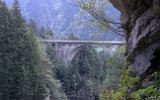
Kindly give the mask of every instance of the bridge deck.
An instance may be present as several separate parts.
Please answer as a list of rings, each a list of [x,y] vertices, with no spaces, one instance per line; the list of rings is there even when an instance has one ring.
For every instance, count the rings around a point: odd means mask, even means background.
[[[44,40],[41,42],[48,43],[58,43],[71,44],[105,44],[118,45],[124,45],[127,43],[124,41],[96,41],[82,40]]]

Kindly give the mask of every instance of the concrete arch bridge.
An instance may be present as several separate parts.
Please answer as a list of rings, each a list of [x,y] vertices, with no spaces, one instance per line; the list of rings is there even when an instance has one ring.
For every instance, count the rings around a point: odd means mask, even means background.
[[[85,46],[91,45],[93,46],[97,46],[103,48],[110,48],[114,46],[120,46],[125,45],[125,41],[93,41],[77,40],[43,40],[43,42],[49,44],[47,43],[51,43],[54,47],[55,46],[57,56],[66,64],[68,65],[70,62],[71,64],[71,62],[78,52]]]

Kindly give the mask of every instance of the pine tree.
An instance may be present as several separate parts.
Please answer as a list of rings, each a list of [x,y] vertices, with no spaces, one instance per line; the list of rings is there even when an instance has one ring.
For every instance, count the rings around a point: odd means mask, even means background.
[[[47,57],[43,55],[42,51],[45,52],[45,50],[41,51],[40,44],[35,34],[36,30],[36,24],[34,28],[34,29],[28,26],[28,28],[25,21],[21,14],[18,0],[14,0],[13,6],[10,11],[2,0],[0,0],[0,53],[0,81],[1,79],[0,86],[0,100],[44,100],[45,97],[51,97],[51,99],[56,100],[62,100],[60,99],[66,100],[66,99],[65,95],[61,89],[61,87],[60,82],[55,79],[53,75],[52,66],[52,65]]]
[[[30,19],[28,26],[28,27],[31,32],[32,33],[38,35],[36,23],[33,19]]]
[[[0,26],[0,47],[1,45],[0,52],[0,80],[2,81],[0,84],[0,99],[3,100],[37,100],[36,98],[40,97],[40,95],[41,95],[37,88],[42,87],[42,86],[38,84],[39,79],[38,78],[36,70],[39,65],[40,59],[37,45],[35,41],[37,39],[31,34],[27,33],[27,29],[25,23],[25,22],[20,12],[20,10],[18,0],[15,0],[12,8],[10,12],[8,10],[6,5],[0,0],[0,22],[2,22]],[[43,99],[42,97],[41,99],[37,99],[39,100]]]
[[[0,86],[0,100],[5,100],[2,98],[6,97],[6,100],[9,100],[7,96],[10,94],[10,85],[8,84],[9,82],[8,75],[9,77],[9,72],[8,67],[12,64],[6,61],[10,60],[9,59],[9,55],[6,53],[4,52],[9,52],[7,46],[9,44],[8,40],[3,41],[3,39],[7,37],[12,36],[12,34],[8,34],[11,32],[9,28],[10,26],[10,14],[7,7],[4,2],[1,1],[3,0],[0,0],[0,24],[1,22],[0,27],[0,48],[1,46],[0,51],[0,81],[1,79]]]

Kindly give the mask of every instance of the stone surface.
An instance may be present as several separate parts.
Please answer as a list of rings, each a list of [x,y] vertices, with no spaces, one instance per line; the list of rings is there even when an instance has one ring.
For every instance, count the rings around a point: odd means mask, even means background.
[[[84,41],[80,40],[54,40],[50,39],[52,40],[44,40],[41,42],[46,43],[51,43],[54,47],[55,45],[55,52],[57,56],[58,58],[59,56],[59,59],[67,65],[71,63],[71,62],[75,56],[83,47],[88,46],[93,46],[97,48],[98,47],[104,48],[103,49],[104,51],[110,54],[112,54],[114,51],[113,47],[114,48],[116,48],[122,45],[124,45],[127,43],[124,41],[88,41],[82,40]]]
[[[157,57],[154,53],[158,51],[156,50],[160,50],[160,18],[155,17],[155,10],[153,10],[154,6],[153,4],[154,0],[110,0],[116,8],[120,10],[122,14],[121,13],[121,18],[122,26],[126,33],[127,49],[127,58],[130,63],[131,63],[132,67],[132,71],[137,75],[142,75],[146,74],[148,70],[158,66],[156,61],[160,61],[155,59],[160,59],[160,57]],[[153,59],[154,61],[154,62],[152,61]]]
[[[59,57],[59,58],[65,65],[69,65],[80,50],[84,47],[88,46],[99,47],[103,48],[104,51],[110,54],[111,54],[115,51],[111,49],[113,48],[117,48],[119,46],[124,45],[124,43],[120,44],[122,43],[119,44],[109,43],[110,44],[106,43],[98,43],[98,45],[93,43],[89,43],[85,44],[87,43],[82,43],[83,41],[80,43],[69,43],[65,42],[67,43],[62,42],[64,43],[58,42],[49,42],[53,44],[53,46],[55,46],[57,57]]]

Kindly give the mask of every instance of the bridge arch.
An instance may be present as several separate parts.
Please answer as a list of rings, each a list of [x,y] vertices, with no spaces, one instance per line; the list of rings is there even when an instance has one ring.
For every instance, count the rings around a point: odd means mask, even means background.
[[[104,49],[105,49],[106,52],[111,55],[112,54],[114,50],[111,50],[111,47],[104,45],[100,45],[100,46],[96,44],[82,44],[84,45],[80,45],[75,48],[70,52],[68,54],[66,57],[64,62],[66,63],[64,64],[70,64],[73,60],[75,57],[80,51],[81,50],[86,47],[89,46],[91,46],[95,48],[100,48],[100,47]],[[116,48],[119,46],[114,47]]]
[[[52,46],[55,46],[57,56],[67,65],[69,65],[78,52],[84,47],[89,45],[97,47],[103,47],[107,48],[107,46],[111,46],[115,45],[119,46],[120,45],[125,45],[125,41],[91,41],[75,40],[44,40],[41,42],[55,44]]]

